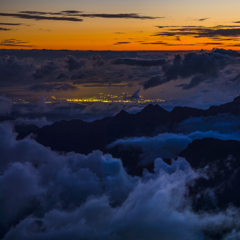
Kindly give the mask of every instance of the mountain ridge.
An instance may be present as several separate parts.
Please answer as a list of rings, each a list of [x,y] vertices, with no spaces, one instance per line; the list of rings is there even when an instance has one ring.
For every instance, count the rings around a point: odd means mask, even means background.
[[[149,162],[145,165],[141,165],[141,155],[143,152],[140,147],[133,147],[129,146],[125,149],[117,145],[113,148],[107,150],[107,145],[118,139],[147,136],[154,136],[160,133],[171,132],[171,128],[185,120],[196,117],[204,117],[227,114],[240,116],[240,95],[231,102],[217,106],[213,106],[205,110],[187,107],[175,107],[170,113],[160,106],[151,104],[145,107],[142,111],[135,114],[131,114],[123,110],[113,117],[108,117],[92,122],[86,122],[76,119],[68,121],[64,120],[41,128],[37,128],[29,125],[24,134],[24,127],[15,130],[19,133],[19,139],[24,138],[26,134],[33,133],[37,142],[54,150],[67,152],[74,151],[78,153],[87,154],[97,149],[110,154],[117,158],[121,159],[122,163],[128,174],[135,176],[141,176],[144,168],[151,172],[154,168],[154,162]],[[225,209],[230,205],[236,206],[240,207],[240,193],[238,190],[238,184],[240,180],[240,141],[232,140],[221,140],[212,138],[194,139],[179,155],[187,160],[193,169],[203,171],[208,178],[200,176],[189,188],[189,192],[192,197],[194,210],[198,211],[207,210]],[[173,160],[164,159],[165,162],[170,165]],[[206,197],[208,191],[214,195]]]
[[[21,131],[16,130],[19,134],[17,139],[23,139],[27,134],[34,133],[36,141],[57,151],[66,151],[64,152],[74,151],[80,153],[87,154],[97,149],[104,151],[106,146],[112,142],[118,139],[131,137],[154,136],[160,133],[167,132],[172,132],[172,129],[178,124],[190,118],[199,117],[206,117],[224,113],[234,115],[240,115],[240,96],[235,98],[232,102],[227,103],[217,106],[212,106],[206,110],[194,108],[177,106],[169,112],[160,106],[151,104],[147,105],[142,111],[132,115],[124,110],[122,110],[113,117],[106,117],[102,119],[91,122],[86,122],[79,119],[74,119],[69,121],[63,120],[41,128],[35,129],[31,126],[32,132],[26,127],[27,130],[24,133],[24,126],[22,126]]]

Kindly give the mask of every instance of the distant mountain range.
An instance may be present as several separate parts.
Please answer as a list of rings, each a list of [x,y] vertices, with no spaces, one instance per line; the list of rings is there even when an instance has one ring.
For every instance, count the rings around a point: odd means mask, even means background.
[[[40,128],[34,125],[19,125],[14,128],[18,134],[18,139],[22,139],[31,133],[37,142],[54,150],[62,152],[67,152],[74,151],[78,153],[87,154],[95,150],[100,150],[106,153],[111,153],[113,156],[121,159],[128,173],[132,175],[141,175],[144,168],[152,172],[154,165],[153,161],[143,165],[140,158],[142,151],[140,148],[133,148],[129,147],[125,149],[118,146],[108,149],[107,145],[117,140],[131,137],[154,136],[160,133],[171,132],[177,124],[190,118],[214,116],[221,114],[226,114],[240,116],[240,95],[231,102],[217,106],[213,106],[206,110],[186,107],[175,107],[170,113],[158,105],[148,105],[142,111],[135,114],[130,114],[123,110],[113,117],[108,117],[91,122],[85,122],[81,120],[75,120],[55,122],[51,125]],[[194,169],[203,169],[209,178],[200,177],[192,186],[189,186],[189,192],[193,197],[194,207],[196,211],[222,208],[224,209],[230,204],[240,207],[240,192],[238,188],[240,180],[240,142],[232,140],[225,141],[211,138],[205,138],[200,140],[194,140],[179,155],[187,160]],[[163,160],[169,164],[175,160],[167,159]],[[207,190],[210,197],[206,198]]]
[[[122,110],[113,117],[107,117],[100,120],[96,120],[92,122],[85,122],[78,119],[67,121],[63,120],[41,128],[33,125],[19,125],[15,128],[19,135],[18,138],[22,139],[31,133],[35,135],[38,142],[45,146],[49,146],[53,150],[66,152],[73,151],[80,153],[87,154],[97,149],[105,151],[108,144],[118,139],[131,137],[152,136],[165,132],[172,132],[173,127],[179,123],[190,118],[212,116],[225,113],[233,115],[240,115],[240,95],[231,102],[217,106],[212,106],[206,110],[187,107],[175,107],[170,113],[158,105],[147,105],[142,111],[135,114],[130,114],[123,110]]]

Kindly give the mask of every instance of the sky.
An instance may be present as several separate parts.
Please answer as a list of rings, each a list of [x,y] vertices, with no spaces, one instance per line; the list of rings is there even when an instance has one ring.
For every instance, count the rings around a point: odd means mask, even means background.
[[[239,50],[240,22],[238,10],[240,7],[240,2],[236,0],[224,1],[206,0],[200,1],[178,0],[163,1],[151,0],[147,1],[125,0],[121,1],[111,0],[102,0],[98,1],[94,0],[84,1],[71,0],[67,1],[57,0],[48,1],[12,0],[2,0],[0,4],[0,28],[1,34],[0,43],[0,47],[5,49],[58,49],[81,50],[159,50],[167,51],[186,50],[198,50],[203,49],[210,50],[214,47],[229,48]]]
[[[163,99],[167,109],[177,105],[185,105],[206,108],[213,104],[218,104],[233,100],[239,94],[238,90],[240,75],[239,49],[240,23],[239,12],[240,2],[235,0],[225,1],[199,1],[179,0],[162,1],[152,0],[146,1],[124,0],[120,1],[110,0],[69,1],[57,0],[48,1],[12,0],[2,0],[0,4],[0,72],[2,76],[0,80],[0,94],[14,101],[21,99],[28,101],[37,100],[50,96],[55,96],[59,98],[78,98],[99,96],[99,93],[120,95],[124,93],[141,95],[146,99]]]

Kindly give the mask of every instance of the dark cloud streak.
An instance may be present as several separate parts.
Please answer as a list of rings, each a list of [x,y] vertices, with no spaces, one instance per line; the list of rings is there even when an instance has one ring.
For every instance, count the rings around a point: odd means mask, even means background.
[[[21,11],[17,13],[25,14],[38,15],[56,15],[60,13],[47,12],[37,11]]]
[[[121,13],[119,14],[82,14],[78,15],[81,17],[100,18],[113,18],[130,19],[128,18],[133,19],[140,19],[142,20],[151,19],[164,18],[162,17],[156,17],[146,16],[142,16],[138,14],[134,13]]]
[[[13,29],[5,28],[0,28],[0,31],[8,31]]]
[[[0,13],[0,16],[13,17],[24,19],[28,19],[41,20],[47,20],[62,21],[66,21],[79,22],[83,21],[83,19],[70,17],[59,17],[45,16],[41,16],[44,14],[38,15],[27,14],[15,13]]]
[[[130,42],[117,42],[115,43],[113,44],[115,45],[119,45],[132,43]]]
[[[224,43],[214,42],[206,42],[208,43],[203,43],[203,45],[222,45]]]
[[[202,19],[198,19],[198,21],[204,21],[210,18],[200,18]]]
[[[136,13],[118,13],[114,14],[100,13],[82,13],[82,11],[70,10],[65,10],[67,11],[56,12],[52,12],[32,11],[21,11],[17,13],[0,13],[0,16],[6,16],[20,18],[24,19],[45,20],[66,21],[70,21],[77,22],[82,21],[84,20],[78,17],[91,18],[105,18],[112,19],[112,18],[119,19],[142,19],[140,20],[152,19],[165,18],[163,17],[142,16]],[[58,15],[60,16],[55,16]]]
[[[0,23],[0,25],[13,26],[18,26],[23,24],[20,23]]]
[[[2,40],[0,43],[0,46],[6,46],[21,47],[35,47],[32,45],[28,45],[28,42],[24,42],[20,40],[14,39],[4,39],[6,40]]]
[[[167,31],[159,32],[151,36],[165,36],[169,37],[176,36],[192,36],[196,38],[209,37],[209,38],[218,37],[236,37],[240,36],[240,30],[239,26],[224,26],[220,25],[213,27],[193,26],[187,26],[171,27],[167,27],[169,28]]]
[[[141,59],[136,59],[138,58],[134,59],[127,58],[123,59],[116,59],[112,61],[112,64],[118,65],[116,64],[122,64],[136,66],[140,66],[144,67],[147,66],[147,67],[152,66],[160,66],[166,64],[166,60],[164,59],[151,60]]]
[[[82,11],[70,10],[64,10],[66,11],[61,11],[61,13],[68,14],[70,15],[82,13]]]
[[[165,42],[159,41],[155,42],[143,42],[140,44],[145,45],[158,45],[173,46],[192,46],[196,44],[173,44]],[[176,41],[180,41],[182,40],[178,40]]]

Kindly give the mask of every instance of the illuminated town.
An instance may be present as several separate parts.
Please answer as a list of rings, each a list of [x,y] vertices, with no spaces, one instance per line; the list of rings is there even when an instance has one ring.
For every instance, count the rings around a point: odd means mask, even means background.
[[[13,104],[29,104],[29,102],[22,99],[17,99],[19,100],[13,101]]]
[[[143,96],[140,96],[136,98],[133,98],[132,95],[127,94],[129,93],[123,93],[121,96],[115,95],[101,93],[99,94],[101,96],[97,97],[95,96],[88,98],[76,98],[72,99],[64,98],[57,98],[53,96],[49,97],[45,99],[45,103],[52,103],[60,101],[66,102],[85,103],[116,103],[135,104],[143,104],[148,103],[163,102],[166,100],[158,99],[144,99]]]
[[[84,103],[116,103],[133,104],[137,104],[154,103],[165,102],[165,100],[161,99],[144,99],[143,96],[138,96],[137,98],[133,98],[132,96],[127,93],[123,93],[121,96],[115,95],[100,93],[98,98],[95,96],[87,98],[76,98],[72,99],[64,98],[58,98],[54,96],[48,97],[43,100],[47,104],[51,103],[64,102]],[[29,102],[22,99],[18,99],[13,102],[13,104],[29,104]]]

